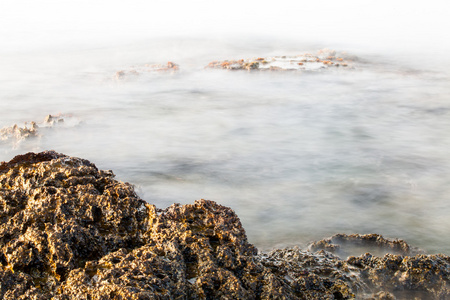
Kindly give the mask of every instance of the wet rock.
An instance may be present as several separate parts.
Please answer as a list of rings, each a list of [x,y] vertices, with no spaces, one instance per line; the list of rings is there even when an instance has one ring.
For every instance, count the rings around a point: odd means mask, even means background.
[[[217,61],[210,62],[206,68],[236,70],[285,71],[293,71],[297,70],[310,71],[326,69],[333,67],[352,67],[351,65],[355,58],[351,58],[344,53],[337,55],[335,50],[323,49],[314,54],[306,53],[293,56],[287,56],[261,57],[248,59]]]
[[[356,293],[365,289],[365,285],[359,278],[357,274],[357,268],[349,266],[346,262],[342,261],[336,256],[330,253],[323,251],[315,253],[307,252],[295,247],[288,249],[278,249],[266,254],[262,254],[257,258],[264,266],[270,268],[274,274],[283,279],[287,284],[290,290],[300,299],[354,299]]]
[[[69,120],[68,124],[75,125],[81,123],[70,115],[52,115],[48,114],[42,122],[37,122],[33,121],[29,122],[25,122],[24,126],[22,127],[15,124],[9,127],[5,127],[0,130],[0,141],[7,142],[11,142],[13,147],[16,147],[20,143],[25,140],[32,138],[36,138],[41,136],[43,131],[64,124],[66,118]]]
[[[387,254],[383,257],[377,257],[367,253],[358,257],[350,256],[347,261],[349,265],[359,267],[361,279],[374,289],[385,291],[389,291],[397,299],[414,299],[415,297],[419,299],[450,299],[450,294],[449,283],[450,257],[443,255],[429,255],[403,256]]]
[[[51,114],[47,115],[45,119],[44,118],[44,123],[51,125],[54,125],[56,123],[62,123],[64,122],[64,118],[60,115],[49,115]]]
[[[412,255],[411,247],[402,241],[389,241],[377,235],[357,236],[342,235],[311,245],[311,251],[295,248],[275,250],[269,253],[259,253],[248,241],[240,220],[231,209],[208,200],[197,200],[194,204],[184,205],[175,204],[163,210],[157,208],[139,198],[130,184],[116,181],[112,172],[99,170],[91,162],[50,151],[39,153],[29,153],[0,164],[0,298],[5,299],[412,299],[447,299],[450,295],[448,285],[450,266],[450,258],[444,255]],[[399,254],[349,256],[345,259],[322,249],[334,250],[328,246],[341,241],[355,241],[372,242],[383,249],[404,251]]]
[[[26,123],[23,127],[21,127],[16,124],[13,125],[9,127],[5,127],[1,129],[0,130],[0,140],[4,141],[7,140],[12,139],[18,141],[28,138],[37,136],[37,134],[39,126],[33,121],[34,122],[30,122],[30,124]]]
[[[409,245],[403,240],[389,240],[378,234],[364,234],[366,235],[354,234],[350,235],[344,234],[337,234],[331,237],[311,243],[308,248],[310,251],[315,252],[321,250],[325,250],[344,258],[350,255],[357,255],[361,253],[369,252],[378,256],[382,256],[388,253],[402,255],[410,255],[424,254],[424,251]]]

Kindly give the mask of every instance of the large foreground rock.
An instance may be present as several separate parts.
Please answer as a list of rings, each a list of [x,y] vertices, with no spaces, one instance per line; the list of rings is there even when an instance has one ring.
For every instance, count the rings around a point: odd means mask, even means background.
[[[9,162],[0,164],[0,299],[7,299],[415,299],[450,299],[449,283],[450,261],[449,256],[416,254],[404,241],[390,242],[377,235],[341,235],[312,244],[309,252],[295,248],[279,250],[266,254],[258,254],[256,248],[248,242],[240,221],[231,209],[206,200],[199,200],[191,205],[173,205],[163,211],[139,198],[130,184],[115,181],[112,171],[100,171],[89,161],[49,151],[36,154],[30,153],[16,157]],[[366,254],[341,258],[335,250],[348,243],[368,244],[397,253],[380,256]]]

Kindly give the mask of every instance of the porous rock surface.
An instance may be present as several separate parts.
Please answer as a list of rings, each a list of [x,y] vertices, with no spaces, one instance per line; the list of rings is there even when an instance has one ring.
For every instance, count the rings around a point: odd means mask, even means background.
[[[239,219],[231,209],[207,200],[199,200],[191,205],[173,205],[166,209],[161,210],[139,198],[130,184],[116,181],[112,172],[99,170],[87,160],[71,157],[51,151],[21,155],[0,166],[0,299],[7,299],[415,299],[448,299],[450,295],[448,286],[450,267],[450,258],[444,255],[431,255],[387,254],[381,257],[366,254],[342,258],[322,248],[333,243],[332,239],[312,245],[314,252],[293,248],[275,250],[266,254],[257,253],[257,249],[248,242]],[[351,241],[384,240],[379,236],[355,236],[350,237]]]

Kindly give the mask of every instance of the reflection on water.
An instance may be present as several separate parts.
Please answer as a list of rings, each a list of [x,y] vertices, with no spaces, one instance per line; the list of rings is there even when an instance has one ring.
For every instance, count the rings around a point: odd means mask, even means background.
[[[190,203],[199,198],[211,199],[235,209],[246,229],[251,242],[261,249],[305,243],[337,233],[379,233],[389,237],[398,237],[431,252],[450,253],[450,240],[446,239],[449,222],[450,142],[450,110],[448,77],[429,66],[424,71],[416,66],[393,64],[389,57],[365,58],[355,70],[335,70],[328,72],[230,72],[203,68],[210,60],[268,55],[296,55],[294,48],[278,49],[236,46],[219,44],[205,49],[205,43],[196,40],[181,52],[173,49],[161,54],[158,47],[102,49],[74,53],[43,54],[34,62],[26,56],[11,57],[1,73],[0,127],[32,121],[42,121],[47,114],[68,114],[81,121],[74,126],[58,126],[46,129],[40,136],[13,144],[0,140],[0,160],[8,160],[18,153],[51,149],[94,161],[100,169],[113,169],[119,180],[133,182],[142,198],[163,208],[175,202]],[[170,60],[180,64],[180,72],[172,74],[148,74],[131,80],[119,81],[113,79],[115,72],[133,64],[164,63]]]

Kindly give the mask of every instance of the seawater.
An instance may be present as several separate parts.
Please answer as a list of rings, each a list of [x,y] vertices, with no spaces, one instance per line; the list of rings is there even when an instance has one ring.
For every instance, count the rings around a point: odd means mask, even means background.
[[[40,137],[19,141],[9,139],[0,142],[0,160],[8,162],[14,155],[32,151],[52,150],[92,160],[100,169],[112,169],[119,180],[134,183],[141,198],[161,208],[177,203],[192,203],[196,199],[210,199],[234,209],[240,218],[251,242],[262,250],[285,246],[300,245],[338,233],[378,233],[390,238],[400,238],[431,253],[450,253],[450,200],[450,95],[447,65],[426,55],[408,57],[399,53],[372,53],[359,49],[345,49],[359,58],[355,69],[338,69],[315,72],[257,72],[214,70],[203,68],[212,60],[235,59],[274,55],[294,55],[318,50],[323,46],[263,41],[150,40],[145,42],[89,48],[7,53],[2,56],[0,75],[0,128],[32,121],[40,122],[49,114],[61,114],[65,122],[51,128],[40,128]],[[180,65],[180,72],[145,74],[125,80],[114,80],[115,71],[149,63],[163,63],[172,61]]]

